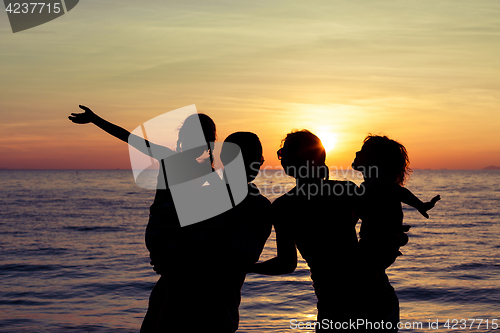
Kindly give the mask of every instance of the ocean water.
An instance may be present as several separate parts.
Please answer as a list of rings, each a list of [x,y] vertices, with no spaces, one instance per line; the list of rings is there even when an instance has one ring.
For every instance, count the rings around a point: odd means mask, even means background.
[[[150,267],[148,253],[144,244],[144,233],[154,192],[136,187],[131,171],[66,171],[0,170],[0,332],[138,332],[146,310],[149,294],[158,277]],[[443,198],[430,213],[431,217],[428,221],[412,208],[404,206],[405,223],[412,226],[409,244],[402,249],[403,255],[387,271],[400,300],[401,320],[408,327],[400,332],[493,332],[500,319],[500,171],[452,171],[416,170],[407,186],[419,197],[427,200],[439,193]],[[272,277],[249,273],[243,289],[239,332],[314,332],[312,329],[291,329],[291,320],[304,323],[315,320],[316,303],[306,263],[301,259],[294,274]],[[292,188],[294,181],[278,172],[268,172],[260,175],[256,181],[263,193],[272,200],[280,194],[280,189]],[[260,259],[265,260],[275,256],[275,242],[272,234]],[[350,174],[345,177],[359,183],[360,179]],[[444,327],[447,319],[451,327]],[[434,325],[429,329],[429,319]]]

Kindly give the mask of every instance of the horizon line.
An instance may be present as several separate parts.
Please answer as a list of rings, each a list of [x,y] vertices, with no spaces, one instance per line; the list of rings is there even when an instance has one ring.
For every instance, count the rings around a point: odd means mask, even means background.
[[[89,168],[83,169],[63,168],[59,169],[49,168],[4,168],[0,167],[0,171],[61,171],[101,171],[105,170],[114,171],[120,170],[121,171],[132,171],[135,169],[125,168]],[[415,168],[411,171],[441,171],[445,170],[454,171],[478,170],[487,171],[496,171],[500,170],[500,167],[496,166],[493,166],[498,169],[487,169],[492,166],[491,166],[479,169],[461,169],[439,168]],[[272,171],[269,169],[282,170],[284,169],[281,167],[274,167],[270,166],[269,168],[262,168],[262,170]],[[347,168],[343,171],[351,171],[360,172],[351,168]],[[332,171],[335,172],[335,170]]]

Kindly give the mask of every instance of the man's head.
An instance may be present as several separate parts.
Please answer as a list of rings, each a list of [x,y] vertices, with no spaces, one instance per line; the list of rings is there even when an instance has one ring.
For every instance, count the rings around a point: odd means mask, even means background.
[[[307,130],[289,132],[282,142],[282,148],[277,153],[283,167],[287,175],[297,178],[328,178],[328,169],[325,164],[326,156],[326,152],[320,139],[314,134]]]
[[[255,179],[263,162],[262,147],[260,140],[256,134],[249,132],[236,132],[229,135],[224,141],[224,143],[229,142],[238,145],[240,148],[244,162],[247,176],[247,181],[250,182]],[[220,157],[223,164],[225,165],[231,162],[236,156],[234,151],[226,148],[224,144],[223,144]]]

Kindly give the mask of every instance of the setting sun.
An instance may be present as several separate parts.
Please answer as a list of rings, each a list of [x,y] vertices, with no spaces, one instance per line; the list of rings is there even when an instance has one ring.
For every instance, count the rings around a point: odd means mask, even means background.
[[[333,133],[325,131],[320,131],[322,132],[318,132],[317,135],[321,140],[326,151],[328,151],[332,150],[335,146],[337,142],[336,136]]]

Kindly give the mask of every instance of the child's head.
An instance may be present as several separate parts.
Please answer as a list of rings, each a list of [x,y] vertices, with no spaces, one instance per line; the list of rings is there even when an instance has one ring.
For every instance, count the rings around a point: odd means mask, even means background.
[[[326,151],[320,139],[308,130],[292,131],[282,140],[281,149],[278,150],[278,156],[287,175],[297,178],[323,178],[328,179],[328,168],[325,164],[326,156]]]
[[[210,145],[210,142],[215,142],[217,135],[214,121],[208,115],[201,113],[195,113],[186,118],[179,131],[177,142],[177,146],[175,150],[179,153],[186,153],[185,157],[189,159],[200,159],[204,161],[203,163],[211,164],[213,169],[213,145]],[[200,125],[203,132],[203,135],[200,131]]]
[[[356,157],[352,165],[355,170],[366,172],[370,167],[374,167],[378,168],[377,173],[397,184],[403,186],[408,177],[411,172],[409,165],[410,163],[406,148],[400,143],[385,136],[373,135],[369,134],[365,139],[361,150],[356,153]],[[369,171],[373,173],[374,170]]]
[[[212,153],[211,149],[209,150],[207,145],[200,147],[200,142],[203,140],[207,143],[215,142],[216,138],[216,126],[213,120],[208,115],[200,113],[189,115],[186,119],[185,119],[178,133],[178,137],[176,151],[181,152],[189,150],[193,150],[190,152],[197,157],[201,156],[204,152],[209,151],[210,155]],[[203,132],[203,139],[199,132],[200,125]]]
[[[249,132],[236,132],[229,135],[224,141],[225,142],[233,143],[239,145],[244,162],[248,182],[253,181],[258,174],[260,167],[264,161],[262,153],[263,152],[261,142],[256,134]],[[224,147],[228,146],[223,144],[221,151],[221,162],[225,165],[231,162],[234,158],[234,152],[230,149]]]

